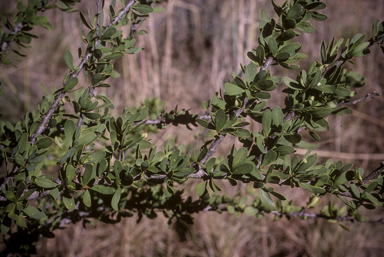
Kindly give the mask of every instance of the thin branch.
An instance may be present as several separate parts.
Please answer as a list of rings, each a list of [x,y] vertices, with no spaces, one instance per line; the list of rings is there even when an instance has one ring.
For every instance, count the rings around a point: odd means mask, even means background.
[[[264,64],[261,68],[261,70],[268,70],[271,65],[273,61],[273,57],[271,56],[269,56]]]
[[[51,118],[59,103],[64,96],[65,94],[64,92],[60,91],[52,105],[44,117],[40,125],[34,135],[32,135],[30,139],[30,143],[34,144],[36,141],[37,136],[43,133],[47,124]],[[78,76],[89,60],[93,55],[92,53],[88,53],[80,63],[79,67],[78,65],[78,70],[70,76],[68,80],[64,83],[63,82],[63,87],[73,78]],[[115,24],[121,20],[125,14],[129,11],[131,7],[135,2],[135,0],[131,0],[126,6],[112,22],[108,25],[106,29],[114,24]],[[101,40],[97,40],[93,49],[97,47],[101,42]]]
[[[341,65],[342,65],[346,62],[345,61],[343,57],[342,60],[340,56],[339,58],[334,64],[329,66],[325,68],[322,74],[321,79],[323,79],[324,78],[326,73],[331,69],[334,67]]]
[[[362,180],[362,184],[366,184],[368,181],[372,179],[383,171],[384,171],[384,160],[377,169],[373,171]]]
[[[350,102],[344,102],[344,101],[339,103],[338,106],[354,105],[366,99],[373,98],[377,97],[375,96],[380,96],[381,94],[375,91],[371,93],[366,95],[366,96],[355,100]]]
[[[272,214],[282,217],[280,216],[288,216],[297,218],[298,217],[305,217],[314,219],[315,218],[320,218],[329,219],[331,218],[322,214],[317,214],[309,213],[305,212],[305,209],[301,210],[303,211],[298,212],[284,213],[277,211],[271,211],[271,215]],[[334,217],[334,220],[341,221],[348,221],[352,222],[357,221],[354,217],[350,216],[337,216],[339,217]],[[384,222],[383,218],[376,220],[361,221],[361,222],[365,222],[373,224],[384,224]]]
[[[100,21],[101,5],[101,0],[98,0],[96,4],[97,6],[97,13],[99,14],[97,19],[96,28],[97,34],[99,38],[100,36],[99,32],[100,26]]]
[[[2,56],[8,48],[10,44],[10,43],[14,41],[14,37],[9,41],[11,42],[6,42],[4,41],[1,45],[0,60],[2,57]],[[17,27],[13,27],[15,28],[9,33],[14,35],[17,34],[23,27],[23,25],[21,21],[20,23],[15,26]],[[1,67],[1,62],[0,65]]]
[[[226,135],[219,134],[219,138],[218,138],[213,142],[209,149],[207,154],[206,155],[200,162],[200,163],[204,164],[215,152],[218,147],[224,139]]]

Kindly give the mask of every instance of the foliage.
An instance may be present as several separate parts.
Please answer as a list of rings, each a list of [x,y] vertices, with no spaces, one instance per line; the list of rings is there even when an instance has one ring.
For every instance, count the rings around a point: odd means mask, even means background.
[[[365,78],[342,67],[356,57],[362,57],[370,53],[370,47],[379,44],[383,51],[384,22],[374,21],[371,38],[365,42],[366,35],[358,34],[351,39],[335,39],[321,46],[321,61],[313,61],[308,70],[301,70],[295,79],[270,75],[269,69],[273,64],[288,69],[300,69],[296,63],[307,56],[300,52],[302,45],[292,41],[303,33],[310,33],[315,30],[310,20],[324,21],[327,17],[317,11],[327,7],[324,3],[314,0],[293,0],[280,6],[271,0],[278,19],[270,18],[262,9],[258,47],[247,53],[250,63],[241,67],[242,72],[238,74],[208,101],[202,104],[205,115],[191,114],[185,110],[173,110],[166,112],[164,108],[158,108],[157,100],[147,100],[145,107],[125,108],[120,117],[114,117],[109,113],[115,104],[105,95],[96,93],[96,87],[111,87],[105,80],[120,77],[113,64],[125,54],[136,54],[143,49],[136,45],[136,36],[146,34],[145,30],[138,30],[143,21],[152,13],[159,12],[161,8],[151,6],[155,1],[137,1],[129,0],[118,11],[114,0],[108,8],[108,14],[104,13],[104,1],[98,1],[98,12],[91,18],[80,12],[81,22],[88,30],[80,35],[85,45],[78,48],[79,65],[74,64],[72,53],[68,49],[63,55],[68,69],[62,87],[49,92],[43,84],[42,89],[46,94],[36,112],[28,112],[23,120],[14,125],[9,122],[0,121],[0,134],[1,164],[5,171],[1,183],[0,203],[1,231],[8,253],[28,254],[34,252],[34,244],[40,236],[52,237],[55,229],[81,221],[85,224],[97,219],[107,223],[117,223],[124,217],[134,216],[156,218],[159,209],[170,221],[181,220],[192,224],[192,213],[203,211],[241,213],[260,218],[271,212],[276,217],[323,218],[336,223],[346,229],[345,221],[370,221],[359,213],[360,206],[369,209],[384,205],[382,194],[384,164],[363,179],[363,168],[351,169],[353,165],[329,160],[324,164],[315,164],[318,156],[310,152],[318,146],[302,141],[302,134],[306,129],[314,140],[320,141],[319,132],[329,129],[328,116],[352,113],[346,106],[357,102],[350,99],[356,94],[352,87],[363,87]],[[58,5],[48,5],[49,1],[29,1],[27,7],[18,2],[15,18],[11,22],[2,15],[1,44],[1,63],[5,66],[14,62],[4,56],[9,49],[22,56],[19,52],[9,47],[12,42],[23,48],[35,35],[28,33],[35,25],[52,29],[45,16],[36,16],[37,12],[57,7],[68,13],[77,1],[59,1]],[[177,147],[175,140],[169,140],[163,148],[152,144],[148,134],[178,124],[199,126],[215,132],[213,138],[206,140],[200,148],[187,151],[183,145]],[[276,191],[271,185],[290,186],[293,190],[302,187],[311,193],[306,206],[297,206]],[[255,190],[246,198],[230,197],[216,184],[217,180],[224,180],[235,186],[241,183],[252,183]],[[235,136],[242,145],[239,149],[232,145],[226,157],[212,157],[227,135]],[[287,94],[284,107],[268,107],[267,102],[282,81],[285,86],[283,92]],[[329,202],[323,209],[315,208],[325,195],[334,195],[344,202],[343,207]],[[196,195],[184,196],[183,184],[190,179],[197,179],[201,181],[195,188]],[[77,76],[84,71],[90,85],[79,87]],[[262,131],[252,133],[247,127],[251,122],[261,123]],[[296,147],[309,149],[301,160],[295,153]],[[130,34],[123,36],[122,26],[130,26]],[[110,24],[103,24],[104,15],[109,15]],[[56,172],[46,172],[50,167],[56,167]],[[374,93],[363,98],[372,98],[378,94]]]

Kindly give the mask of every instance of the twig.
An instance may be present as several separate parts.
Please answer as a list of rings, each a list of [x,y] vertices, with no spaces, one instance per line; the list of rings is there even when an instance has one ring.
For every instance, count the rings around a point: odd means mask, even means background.
[[[381,94],[375,91],[371,93],[366,95],[366,96],[355,100],[350,102],[345,102],[343,101],[338,104],[338,106],[353,105],[358,103],[366,99],[373,98],[377,97],[375,96],[380,96]]]
[[[32,135],[30,139],[30,143],[34,144],[37,136],[43,133],[47,124],[51,118],[58,105],[62,98],[65,94],[64,92],[60,91],[52,105],[44,117],[42,121],[34,135]],[[91,58],[93,54],[91,52],[87,54],[78,67],[78,70],[70,76],[68,80],[64,83],[63,82],[63,87],[73,78],[78,76],[81,71],[87,63],[90,58]],[[135,0],[131,0],[119,14],[106,28],[106,29],[121,20],[124,15],[129,11],[131,7],[135,2]],[[93,49],[97,47],[101,42],[101,40],[97,40]]]
[[[220,133],[219,138],[218,138],[213,142],[209,149],[207,154],[206,155],[200,162],[200,163],[204,164],[215,152],[218,147],[224,139],[225,137],[226,136],[221,134]]]
[[[383,171],[384,171],[384,160],[377,169],[373,171],[362,180],[362,184],[366,184],[369,180],[373,179],[373,178]]]
[[[269,69],[270,65],[272,64],[273,58],[272,56],[269,56],[264,64],[261,68],[261,70],[265,70]]]
[[[314,219],[315,218],[322,218],[327,219],[331,218],[322,214],[317,214],[309,213],[305,212],[305,209],[301,210],[303,211],[298,212],[284,213],[277,211],[271,211],[271,215],[272,214],[282,217],[280,216],[288,216],[297,218],[298,217],[305,217]],[[354,217],[350,216],[337,216],[339,217],[335,217],[334,220],[341,221],[348,221],[352,222],[357,221]],[[374,220],[362,221],[365,222],[373,224],[384,224],[384,222],[383,218],[381,218],[377,220]]]
[[[13,37],[10,41],[10,42],[6,42],[4,41],[1,45],[0,60],[2,57],[2,56],[8,48],[11,42],[14,41],[14,39]],[[21,21],[20,23],[16,25],[16,27],[9,33],[14,35],[17,34],[23,27],[23,25]],[[0,65],[1,67],[1,62]]]

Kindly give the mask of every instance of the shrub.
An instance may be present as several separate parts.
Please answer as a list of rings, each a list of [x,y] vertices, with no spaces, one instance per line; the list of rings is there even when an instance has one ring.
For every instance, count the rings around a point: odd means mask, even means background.
[[[364,41],[367,35],[357,34],[351,39],[334,40],[321,46],[321,61],[313,61],[308,70],[301,70],[295,78],[273,76],[269,70],[273,64],[290,70],[300,68],[296,63],[308,56],[300,52],[301,44],[293,41],[298,35],[315,31],[310,19],[321,21],[328,18],[317,11],[327,7],[323,2],[310,0],[294,0],[280,6],[271,1],[278,19],[270,18],[262,9],[258,47],[247,53],[250,63],[241,67],[241,71],[208,101],[201,104],[206,114],[192,114],[187,110],[157,108],[158,100],[147,100],[145,106],[126,107],[118,118],[110,114],[115,104],[105,95],[96,93],[97,87],[111,87],[106,79],[119,77],[113,62],[126,54],[135,54],[144,49],[136,46],[136,36],[147,33],[140,26],[150,13],[162,11],[152,5],[154,1],[137,1],[129,0],[118,11],[114,0],[108,8],[108,14],[104,13],[104,1],[97,1],[98,11],[92,19],[80,12],[81,21],[88,31],[80,36],[86,45],[78,48],[79,65],[74,65],[73,54],[68,50],[63,54],[68,70],[61,87],[50,92],[41,84],[45,95],[36,112],[28,112],[23,120],[14,125],[9,122],[0,121],[1,164],[3,168],[0,199],[1,231],[6,246],[5,253],[33,254],[35,241],[41,236],[51,237],[56,229],[81,221],[85,224],[95,219],[108,223],[120,222],[121,218],[133,216],[155,218],[159,210],[169,219],[193,223],[192,213],[206,211],[237,213],[242,212],[259,219],[271,213],[278,219],[282,217],[321,218],[334,222],[347,229],[346,222],[353,221],[383,223],[362,216],[359,211],[362,206],[369,210],[383,205],[382,192],[384,163],[365,177],[363,168],[351,169],[353,165],[329,160],[324,164],[315,164],[318,156],[310,152],[318,146],[304,141],[301,133],[306,130],[314,140],[321,140],[317,133],[329,129],[328,116],[349,114],[353,112],[345,106],[379,95],[375,92],[357,100],[350,100],[355,94],[354,88],[364,86],[364,77],[344,68],[344,64],[370,53],[370,48],[379,44],[383,51],[384,22],[374,21],[371,39]],[[52,29],[47,17],[37,15],[40,11],[57,8],[70,13],[76,1],[69,0],[50,5],[48,1],[29,1],[27,6],[17,3],[17,12],[12,22],[2,15],[1,46],[1,63],[6,66],[14,63],[10,50],[23,57],[14,47],[25,47],[35,36],[29,32],[36,26]],[[214,132],[214,136],[191,149],[170,140],[162,148],[151,143],[151,136],[159,130],[178,125],[199,126]],[[250,183],[257,193],[250,199],[227,196],[217,184],[218,179],[234,185]],[[277,186],[290,186],[292,190],[303,188],[310,192],[306,206],[299,206],[276,191]],[[284,106],[268,107],[267,102],[279,83],[285,85],[282,92],[286,94]],[[230,136],[237,138],[242,147],[232,146],[226,156],[213,157],[223,140]],[[196,195],[185,197],[183,187],[190,178],[201,181],[195,188]],[[343,202],[343,207],[330,202],[322,209],[316,208],[325,195],[333,195]],[[83,71],[88,79],[88,87],[78,87],[78,77]],[[247,126],[252,122],[261,123],[262,131],[251,132]],[[295,154],[296,148],[309,149],[302,158]],[[122,35],[122,26],[130,26],[130,35]],[[109,15],[110,23],[102,24],[105,15]]]

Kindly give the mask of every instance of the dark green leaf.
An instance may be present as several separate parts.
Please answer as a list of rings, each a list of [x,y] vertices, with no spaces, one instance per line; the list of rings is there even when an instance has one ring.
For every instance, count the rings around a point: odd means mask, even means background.
[[[253,165],[250,163],[245,163],[238,165],[233,169],[232,174],[235,175],[242,175],[251,173],[253,170]]]
[[[63,92],[66,92],[73,89],[78,83],[78,81],[77,77],[75,77],[73,78],[66,83],[64,87]]]
[[[84,112],[84,114],[83,112],[84,116],[88,118],[88,119],[95,120],[99,119],[101,116],[99,113],[94,113]]]
[[[226,123],[227,119],[227,117],[224,112],[224,110],[220,109],[219,109],[216,114],[215,121],[216,131],[219,132],[220,132],[222,128],[223,128]]]
[[[282,42],[287,41],[294,38],[296,35],[296,34],[293,29],[289,29],[287,30],[278,36],[276,39],[278,42]]]
[[[51,138],[43,138],[39,140],[38,140],[36,144],[36,146],[38,149],[42,149],[47,148],[50,146],[51,146],[52,142],[53,142]]]
[[[80,17],[85,26],[92,30],[93,28],[88,22],[85,17],[83,13],[81,11],[80,13]]]

